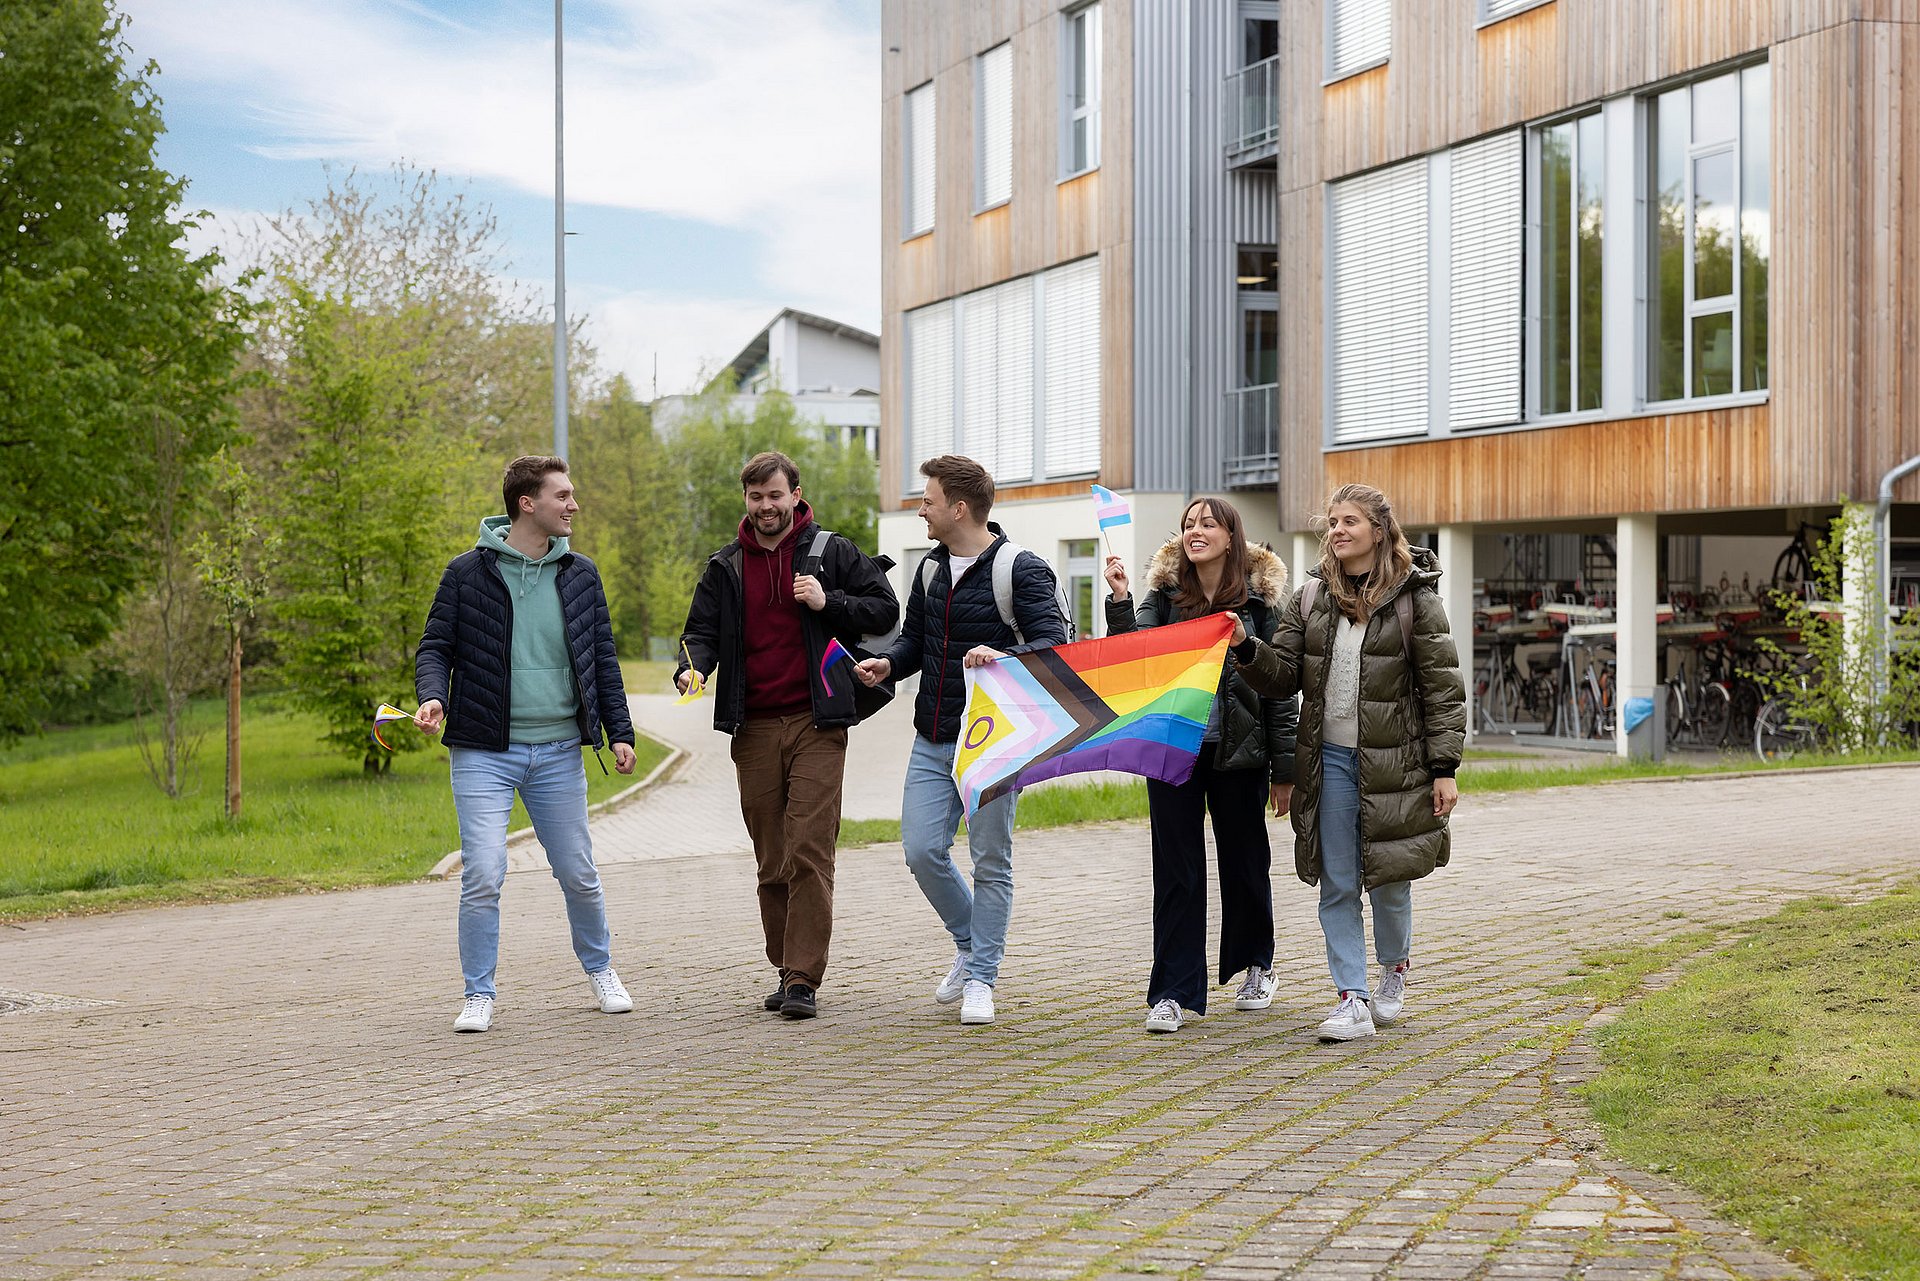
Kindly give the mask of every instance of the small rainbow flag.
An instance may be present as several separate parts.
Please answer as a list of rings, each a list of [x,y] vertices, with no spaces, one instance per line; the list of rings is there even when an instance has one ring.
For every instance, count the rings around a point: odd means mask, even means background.
[[[1099,527],[1102,531],[1131,523],[1130,507],[1124,498],[1103,486],[1094,483],[1090,488],[1095,501]]]
[[[380,746],[389,751],[394,749],[381,737],[380,729],[382,725],[397,721],[411,721],[414,715],[392,705],[383,702],[376,710],[373,719],[372,737]]]
[[[1177,784],[1190,778],[1222,676],[1234,619],[1224,612],[1176,624],[1013,655],[966,671],[968,698],[953,774],[967,813],[1036,781],[1074,773],[1111,769]]]
[[[855,660],[850,652],[835,638],[829,638],[821,662],[819,672],[823,686],[831,696],[834,692],[828,673],[829,666],[842,662],[854,664]]]

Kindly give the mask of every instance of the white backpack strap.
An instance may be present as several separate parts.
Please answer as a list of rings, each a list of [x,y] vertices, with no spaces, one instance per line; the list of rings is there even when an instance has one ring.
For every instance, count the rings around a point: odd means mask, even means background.
[[[829,542],[832,536],[832,531],[816,526],[816,531],[809,545],[804,561],[808,566],[807,574],[817,577]]]
[[[920,576],[923,597],[929,595],[937,570],[937,565],[933,559],[933,555],[930,551],[922,560]]]
[[[1026,640],[1015,614],[1013,576],[1015,562],[1024,549],[1009,539],[1003,543],[992,563],[992,587],[998,613],[1003,622],[1013,630],[1017,644],[1025,645]]]
[[[1300,598],[1300,611],[1304,625],[1310,617],[1321,585],[1321,579],[1309,576],[1302,587]]]

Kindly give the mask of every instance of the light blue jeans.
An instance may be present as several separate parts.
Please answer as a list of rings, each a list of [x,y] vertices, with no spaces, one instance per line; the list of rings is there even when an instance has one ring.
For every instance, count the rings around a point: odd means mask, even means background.
[[[992,986],[996,981],[1004,950],[1012,903],[1011,849],[1016,797],[1011,793],[979,809],[967,825],[973,876],[971,887],[951,858],[951,849],[965,810],[951,772],[958,743],[935,743],[916,733],[903,789],[902,838],[907,864],[928,901],[940,915],[958,950],[971,952],[970,977]]]
[[[463,868],[458,920],[459,946],[466,996],[494,996],[500,925],[500,899],[507,868],[506,836],[516,790],[524,804],[565,898],[574,951],[586,973],[610,968],[610,938],[600,881],[593,859],[586,810],[587,784],[578,740],[536,745],[512,744],[504,751],[450,747],[452,788],[461,835]]]
[[[1318,912],[1325,939],[1327,959],[1334,986],[1341,993],[1352,992],[1370,1000],[1364,923],[1360,899],[1363,884],[1357,752],[1353,749],[1326,742],[1321,749],[1322,778],[1318,812],[1321,859]],[[1385,884],[1367,893],[1372,909],[1376,960],[1386,966],[1409,960],[1412,922],[1411,881]]]

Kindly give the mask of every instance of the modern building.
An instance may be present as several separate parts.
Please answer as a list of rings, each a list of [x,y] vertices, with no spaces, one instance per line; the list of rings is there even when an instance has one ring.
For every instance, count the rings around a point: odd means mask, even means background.
[[[1173,530],[1188,494],[1233,490],[1264,537],[1277,533],[1276,369],[1279,350],[1275,251],[1278,1],[1190,4],[1145,0],[971,4],[884,0],[881,549],[908,566],[927,541],[916,515],[920,460],[945,452],[964,452],[988,465],[999,485],[996,516],[1017,540],[1056,562],[1083,635],[1103,625],[1095,605],[1102,554],[1088,487],[1096,481],[1131,497],[1135,523],[1112,538],[1113,549],[1136,563]]]
[[[1627,697],[1650,694],[1662,677],[1655,612],[1670,593],[1745,581],[1756,591],[1802,522],[1826,518],[1846,499],[1871,501],[1884,474],[1920,449],[1920,224],[1920,9],[1913,0],[1246,0],[964,5],[892,0],[885,7],[886,202],[882,473],[910,501],[912,461],[947,445],[975,450],[965,393],[974,338],[965,320],[996,289],[1039,300],[1062,265],[1098,261],[1099,438],[1070,476],[1017,455],[1006,522],[1038,549],[1073,526],[1040,516],[1092,474],[1135,493],[1146,542],[1186,493],[1261,484],[1267,518],[1295,564],[1309,557],[1308,525],[1333,485],[1362,479],[1392,494],[1403,521],[1436,542],[1462,647],[1476,602],[1576,590],[1614,607],[1619,686]],[[1920,562],[1920,476],[1894,490],[1895,560]],[[1051,449],[1053,421],[1036,413],[1012,428]],[[1099,141],[1098,167],[1078,175],[1083,118]],[[1032,403],[1051,403],[1055,372],[1036,357]],[[1001,122],[1002,75],[1012,80],[1010,129]]]
[[[877,455],[879,432],[880,339],[866,330],[791,308],[783,309],[716,374],[703,391],[709,394],[729,379],[734,390],[733,403],[742,413],[752,416],[762,396],[777,390],[791,399],[800,418],[815,422],[824,433],[860,441],[870,454]],[[664,431],[690,412],[697,396],[667,396],[655,403],[655,423]]]

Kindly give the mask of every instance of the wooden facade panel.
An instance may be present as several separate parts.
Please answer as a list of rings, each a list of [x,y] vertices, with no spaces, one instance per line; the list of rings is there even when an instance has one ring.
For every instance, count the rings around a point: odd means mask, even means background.
[[[1393,500],[1402,523],[1418,526],[1611,518],[1620,513],[1696,510],[1763,504],[1738,500],[1772,487],[1767,405],[1761,405],[1519,432],[1508,432],[1326,454],[1319,486],[1302,512],[1289,511],[1282,517],[1289,528],[1305,527],[1296,517],[1317,512],[1326,494],[1339,485],[1358,481],[1378,486]]]
[[[1280,195],[1278,254],[1285,305],[1280,326],[1278,435],[1279,515],[1283,529],[1303,529],[1323,498],[1322,451],[1324,411],[1324,340],[1323,311],[1325,252],[1325,199],[1322,188],[1314,186]]]
[[[1920,22],[1862,23],[1859,56],[1860,85],[1859,154],[1873,160],[1852,166],[1861,201],[1858,218],[1859,290],[1856,465],[1845,481],[1852,495],[1867,498],[1877,493],[1881,474],[1920,451],[1920,309]],[[1920,499],[1920,477],[1911,477],[1895,492],[1905,500]]]

